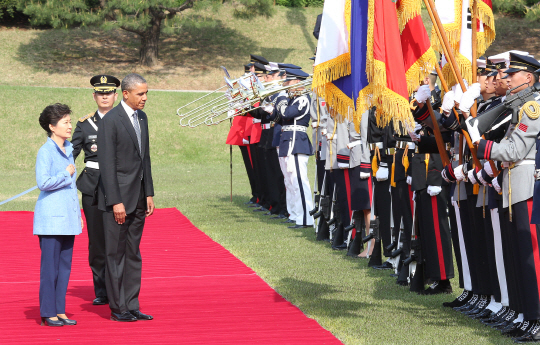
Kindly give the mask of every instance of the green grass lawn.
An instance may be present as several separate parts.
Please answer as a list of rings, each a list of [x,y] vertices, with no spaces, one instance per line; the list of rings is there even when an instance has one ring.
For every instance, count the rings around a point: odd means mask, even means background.
[[[316,242],[313,229],[292,230],[282,224],[250,211],[242,204],[249,199],[249,186],[238,147],[233,149],[233,203],[229,195],[229,147],[224,144],[229,124],[192,129],[179,127],[175,111],[179,106],[201,94],[150,91],[146,111],[149,117],[152,164],[156,195],[155,200],[157,207],[176,207],[190,219],[195,225],[253,269],[273,288],[346,344],[511,344],[510,340],[477,322],[442,307],[441,303],[452,299],[458,294],[457,279],[453,282],[455,293],[449,296],[419,296],[396,284],[387,271],[376,271],[367,267],[367,262],[345,257],[343,252],[332,251],[326,243]],[[80,89],[58,89],[0,86],[0,126],[3,134],[0,138],[0,202],[35,185],[34,164],[37,151],[47,138],[38,123],[39,112],[47,105],[56,102],[68,103],[74,111],[73,121],[95,109],[90,90]],[[25,196],[0,207],[0,211],[19,210],[33,210],[39,191],[33,191]],[[32,229],[21,229],[30,237]],[[313,176],[313,162],[310,162],[310,176]],[[79,171],[82,167],[81,157],[77,164]]]

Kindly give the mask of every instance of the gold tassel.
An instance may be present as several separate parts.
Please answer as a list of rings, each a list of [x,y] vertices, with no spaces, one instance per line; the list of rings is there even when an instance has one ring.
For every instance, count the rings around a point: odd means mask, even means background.
[[[404,153],[402,159],[402,163],[404,167],[406,173],[407,171],[409,166],[408,151],[408,144],[405,148]]]
[[[396,187],[396,184],[394,180],[395,170],[395,152],[393,155],[393,161],[391,171],[391,187]]]
[[[371,165],[372,165],[373,176],[375,177],[378,170],[378,158],[380,161],[380,154],[378,146],[377,148],[376,146],[375,150]]]
[[[428,172],[428,168],[430,155],[429,154],[425,154],[425,158],[426,172],[426,179],[427,181]]]

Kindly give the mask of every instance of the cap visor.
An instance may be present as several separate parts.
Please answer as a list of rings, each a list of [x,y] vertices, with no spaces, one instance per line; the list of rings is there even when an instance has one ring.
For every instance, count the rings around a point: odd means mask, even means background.
[[[515,73],[521,71],[526,71],[524,70],[514,68],[510,68],[506,70],[503,72],[508,74],[511,73]]]

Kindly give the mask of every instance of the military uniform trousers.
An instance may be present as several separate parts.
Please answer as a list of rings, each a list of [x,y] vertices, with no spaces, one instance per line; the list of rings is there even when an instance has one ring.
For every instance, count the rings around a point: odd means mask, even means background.
[[[417,206],[416,210],[419,223],[419,234],[424,262],[424,276],[434,281],[450,279],[454,277],[454,269],[453,265],[451,236],[449,226],[449,222],[447,213],[446,186],[442,186],[442,192],[435,196],[430,196],[427,192],[426,188],[416,192],[416,196]]]
[[[99,210],[97,205],[92,205],[94,197],[86,194],[82,194],[82,202],[83,210],[85,215],[89,241],[88,246],[89,255],[88,257],[89,263],[93,276],[94,291],[96,297],[107,297],[105,278],[106,255],[105,254],[105,235],[103,223],[103,211]]]
[[[508,209],[504,209],[504,217],[507,221],[511,236],[515,238],[515,247],[516,251],[517,267],[519,274],[517,281],[521,289],[522,302],[521,307],[518,311],[524,313],[524,320],[536,320],[540,319],[540,255],[539,251],[540,241],[540,227],[536,224],[530,224],[533,203],[531,199],[513,204],[512,206],[512,222],[510,222]]]
[[[292,175],[287,172],[287,161],[288,157],[278,157],[279,164],[284,178],[285,191],[286,199],[286,207],[289,214],[289,219],[296,222],[298,215],[295,206],[293,188]],[[279,156],[279,146],[277,149],[277,153]]]
[[[311,189],[308,176],[308,164],[309,156],[304,154],[295,154],[287,157],[287,164],[293,164],[292,172],[286,171],[290,178],[292,185],[292,191],[294,203],[294,207],[296,216],[295,220],[297,225],[306,225],[310,226],[313,225],[314,219],[309,213],[313,208]]]
[[[379,181],[373,176],[372,181],[374,210],[375,216],[379,217],[379,232],[383,247],[388,246],[391,242],[391,195],[389,190],[390,186],[390,179],[383,181]]]
[[[396,181],[396,187],[391,187],[392,211],[394,226],[394,232],[395,240],[397,240],[401,224],[403,222],[403,233],[400,241],[403,243],[403,253],[402,258],[408,257],[410,253],[411,238],[413,222],[413,211],[414,209],[412,197],[412,192],[409,185],[407,184],[406,180]]]
[[[105,228],[106,250],[106,282],[109,305],[112,312],[118,313],[122,313],[126,311],[139,309],[139,295],[141,284],[142,258],[139,248],[145,223],[146,201],[144,195],[144,188],[142,185],[136,208],[132,213],[126,215],[124,224],[118,224],[115,220],[113,212],[104,212],[103,216]]]
[[[257,189],[257,184],[255,179],[254,172],[251,155],[251,150],[249,145],[244,146],[239,146],[242,156],[248,178],[250,184],[252,197],[250,201],[254,202],[258,202],[259,196]]]

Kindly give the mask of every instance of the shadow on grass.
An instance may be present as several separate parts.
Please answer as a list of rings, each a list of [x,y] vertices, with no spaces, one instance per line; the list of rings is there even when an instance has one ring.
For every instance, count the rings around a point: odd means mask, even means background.
[[[76,71],[92,71],[98,69],[104,69],[108,70],[120,67],[138,67],[138,62],[140,41],[139,36],[120,29],[106,31],[96,28],[79,28],[68,30],[56,29],[37,31],[37,35],[27,43],[19,46],[16,59],[22,63],[39,70],[51,73],[67,74]],[[167,34],[161,33],[159,57],[162,67],[184,67],[194,73],[203,72],[211,68],[216,68],[224,64],[238,64],[238,61],[246,61],[249,53],[254,51],[258,48],[256,42],[242,32],[226,27],[221,20],[195,15],[191,15],[184,19],[176,33]],[[159,75],[166,75],[174,73],[174,69],[166,68],[154,68],[153,72]]]
[[[304,13],[306,11],[302,8],[296,7],[292,7],[287,9],[286,16],[287,20],[290,25],[296,25],[300,26],[304,38],[308,44],[312,52],[315,52],[316,46],[313,42],[312,37],[313,33],[309,32],[307,28],[313,28],[315,25],[315,23],[308,23],[306,17]]]
[[[362,309],[369,308],[369,304],[332,298],[333,299],[326,298],[327,295],[331,295],[341,292],[328,284],[308,282],[294,278],[288,277],[279,280],[274,288],[282,294],[286,295],[288,300],[294,300],[296,305],[301,305],[303,310],[308,310],[312,313],[319,315],[323,315],[327,317],[340,318],[353,318],[364,317],[360,312]]]

